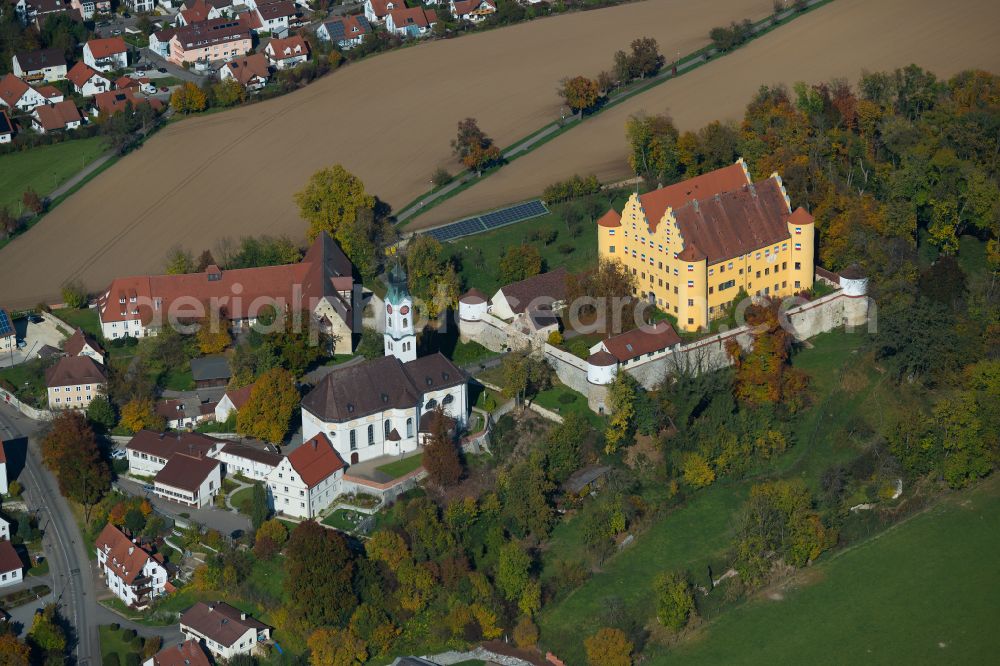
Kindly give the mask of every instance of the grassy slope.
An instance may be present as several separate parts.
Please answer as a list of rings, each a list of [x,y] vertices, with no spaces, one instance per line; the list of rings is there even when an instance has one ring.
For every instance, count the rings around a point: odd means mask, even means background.
[[[724,480],[694,494],[684,506],[671,512],[638,537],[636,543],[606,563],[603,569],[565,599],[543,611],[540,620],[544,645],[569,663],[583,663],[582,639],[600,628],[601,616],[609,596],[621,597],[626,606],[648,616],[653,615],[653,600],[649,584],[656,574],[665,570],[687,570],[700,582],[711,564],[717,576],[732,538],[732,517],[745,498],[754,479],[740,480]],[[760,475],[774,472],[787,477],[798,476],[814,484],[820,473],[832,463],[851,459],[858,452],[839,435],[839,428],[858,410],[864,411],[871,419],[892,405],[872,397],[879,389],[876,373],[863,365],[868,383],[850,396],[840,390],[839,369],[858,365],[855,350],[863,344],[864,336],[837,331],[812,338],[813,348],[799,351],[793,363],[810,374],[815,400],[799,421],[795,446]],[[578,533],[571,521],[556,529],[547,562],[556,554],[572,557]]]
[[[1000,604],[995,592],[1000,586],[1000,572],[994,557],[1000,546],[1000,478],[994,477],[972,490],[950,496],[930,510],[855,548],[841,553],[798,578],[799,585],[783,592],[784,600],[758,599],[720,617],[698,640],[678,647],[669,654],[669,663],[912,663],[988,663],[1000,650],[1000,637],[995,630]]]
[[[6,206],[15,211],[24,191],[31,186],[41,195],[46,195],[104,152],[104,138],[99,136],[85,139],[67,141],[61,143],[8,154],[0,156],[0,207]]]

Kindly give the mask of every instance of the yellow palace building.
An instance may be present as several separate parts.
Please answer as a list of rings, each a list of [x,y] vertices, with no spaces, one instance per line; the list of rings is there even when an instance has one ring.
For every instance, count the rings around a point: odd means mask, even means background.
[[[691,332],[707,326],[710,320],[721,317],[742,287],[751,295],[786,297],[814,286],[814,229],[812,216],[801,207],[794,210],[778,173],[754,184],[742,158],[734,164],[645,194],[632,194],[620,215],[612,209],[598,220],[599,257],[621,260],[637,278],[636,294],[675,316],[680,327]]]

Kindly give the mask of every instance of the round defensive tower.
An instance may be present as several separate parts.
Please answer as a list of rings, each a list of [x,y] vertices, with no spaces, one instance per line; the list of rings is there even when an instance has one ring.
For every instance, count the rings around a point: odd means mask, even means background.
[[[597,385],[607,385],[613,382],[618,370],[618,361],[613,355],[606,351],[601,350],[587,357],[587,378],[589,383]]]
[[[853,264],[840,272],[839,283],[844,295],[847,299],[844,306],[844,315],[845,323],[848,327],[861,326],[867,324],[869,312],[869,301],[867,294],[869,280],[857,264]]]

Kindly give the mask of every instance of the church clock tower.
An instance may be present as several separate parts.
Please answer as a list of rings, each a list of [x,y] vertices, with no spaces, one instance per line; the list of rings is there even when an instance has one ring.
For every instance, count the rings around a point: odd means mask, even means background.
[[[416,344],[416,337],[414,332],[412,299],[408,290],[406,273],[398,262],[390,271],[388,292],[385,301],[385,325],[384,334],[385,356],[394,355],[405,363],[417,359]]]

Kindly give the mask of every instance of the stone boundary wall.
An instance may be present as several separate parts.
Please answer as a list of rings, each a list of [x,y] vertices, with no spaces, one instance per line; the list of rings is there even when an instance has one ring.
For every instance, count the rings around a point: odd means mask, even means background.
[[[421,467],[389,483],[382,483],[345,474],[342,478],[342,484],[343,494],[360,493],[377,496],[382,499],[383,504],[394,501],[400,495],[415,487],[419,481],[427,475],[426,471]]]
[[[5,389],[0,388],[0,401],[13,407],[21,413],[31,419],[47,421],[53,419],[55,414],[51,411],[47,410],[40,410],[30,406],[22,402],[14,395]]]

